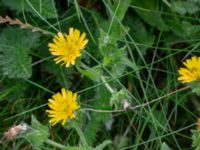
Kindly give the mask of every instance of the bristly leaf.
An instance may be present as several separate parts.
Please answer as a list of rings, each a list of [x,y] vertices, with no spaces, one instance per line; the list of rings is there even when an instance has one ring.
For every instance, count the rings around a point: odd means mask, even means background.
[[[31,64],[31,57],[29,56],[29,52],[31,48],[35,47],[39,39],[39,33],[32,33],[31,31],[25,30],[6,28],[8,29],[3,30],[3,31],[0,36],[0,61],[1,71],[3,71],[3,74],[9,77],[10,78],[28,78],[32,75]]]
[[[43,143],[47,140],[49,136],[49,132],[47,127],[43,125],[33,116],[32,117],[32,123],[31,128],[32,128],[31,132],[27,133],[28,134],[24,137],[32,144],[33,148],[38,149],[42,146]]]
[[[14,10],[18,13],[22,13],[24,11],[32,13],[33,15],[38,17],[37,13],[39,13],[42,17],[47,18],[55,18],[57,15],[55,9],[55,4],[54,0],[12,0],[6,1],[8,0],[2,0],[3,4],[7,6],[12,10]]]

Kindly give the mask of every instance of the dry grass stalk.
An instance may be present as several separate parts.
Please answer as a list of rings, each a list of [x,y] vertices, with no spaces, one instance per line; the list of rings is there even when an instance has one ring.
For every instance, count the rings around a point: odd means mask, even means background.
[[[21,27],[19,28],[26,29],[32,29],[32,32],[38,32],[38,31],[43,33],[44,34],[49,34],[49,33],[37,27],[35,27],[28,23],[24,23],[18,19],[13,19],[8,16],[5,17],[5,18],[1,16],[0,17],[0,24],[7,23],[11,25],[18,25]]]

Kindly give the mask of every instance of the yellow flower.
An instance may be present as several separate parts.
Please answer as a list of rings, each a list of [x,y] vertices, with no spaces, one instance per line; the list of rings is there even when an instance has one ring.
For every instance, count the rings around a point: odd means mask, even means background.
[[[200,129],[200,118],[198,118],[197,121],[196,126],[197,124],[197,129]]]
[[[86,38],[86,34],[84,33],[81,34],[79,30],[77,29],[70,28],[69,30],[69,34],[67,35],[60,32],[53,38],[53,42],[55,43],[50,43],[48,44],[50,53],[57,57],[53,60],[57,63],[55,64],[62,62],[63,65],[64,63],[66,67],[68,67],[75,64],[75,59],[81,55],[81,49],[84,49],[88,41]]]
[[[186,68],[180,68],[178,71],[180,75],[180,77],[178,77],[178,80],[182,81],[184,83],[189,83],[200,79],[200,57],[193,56],[191,59],[188,59],[184,62],[182,63],[184,64]]]
[[[47,112],[49,117],[51,117],[52,118],[48,121],[54,125],[59,122],[62,121],[62,125],[64,125],[68,119],[72,119],[76,117],[75,116],[74,111],[78,109],[80,106],[76,103],[77,93],[72,93],[72,92],[67,90],[63,88],[62,88],[60,94],[59,92],[52,96],[52,98],[47,101],[49,101],[48,105],[50,109],[45,111]]]

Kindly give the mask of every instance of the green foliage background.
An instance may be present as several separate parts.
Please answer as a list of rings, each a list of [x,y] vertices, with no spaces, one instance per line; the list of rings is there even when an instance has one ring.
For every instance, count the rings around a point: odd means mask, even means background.
[[[178,75],[177,71],[183,60],[193,55],[199,55],[200,37],[200,0],[96,0],[0,0],[0,16],[4,18],[8,15],[13,21],[4,21],[0,18],[0,119],[0,133],[2,137],[4,132],[11,126],[24,122],[31,125],[31,119],[35,133],[43,133],[36,135],[31,133],[24,138],[18,138],[13,141],[5,141],[0,145],[0,149],[52,149],[52,145],[56,146],[61,149],[94,149],[98,150],[105,149],[113,150],[144,149],[151,150],[192,149],[196,142],[192,141],[192,134],[191,129],[195,129],[195,123],[199,113],[199,97],[191,92],[193,90],[177,90],[185,86],[176,80]],[[76,61],[76,65],[68,68],[55,64],[47,46],[57,32],[68,32],[69,27],[77,28],[82,32],[86,32],[89,42],[81,57]],[[78,111],[77,124],[78,128],[70,128],[70,122],[65,128],[58,124],[52,128],[48,123],[48,118],[45,112],[47,100],[54,93],[59,91],[63,87],[79,93],[79,101],[82,111]],[[136,109],[120,112],[98,112],[94,110],[116,110],[123,109],[124,100],[132,106],[140,106]],[[164,98],[143,107],[143,104],[160,97]],[[60,145],[46,141],[47,137]],[[193,139],[198,139],[199,135],[196,131]],[[23,24],[16,23],[13,19],[19,19]],[[86,111],[90,107],[95,111]],[[41,138],[35,140],[35,135]]]

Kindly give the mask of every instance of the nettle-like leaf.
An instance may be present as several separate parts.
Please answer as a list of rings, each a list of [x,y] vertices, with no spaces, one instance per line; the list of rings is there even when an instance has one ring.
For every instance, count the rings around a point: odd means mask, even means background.
[[[32,61],[30,55],[29,57],[29,52],[31,48],[33,48],[37,44],[39,37],[39,33],[32,33],[32,32],[28,30],[14,29],[9,28],[4,30],[3,31],[0,35],[0,61],[1,71],[4,73],[2,74],[7,76],[10,78],[28,78],[32,75],[31,64]]]
[[[47,18],[53,18],[57,17],[57,14],[55,10],[55,4],[54,0],[12,0],[6,1],[8,0],[2,0],[3,4],[7,6],[12,10],[16,11],[18,13],[22,13],[24,11],[29,12],[38,17],[38,12],[42,17]]]

